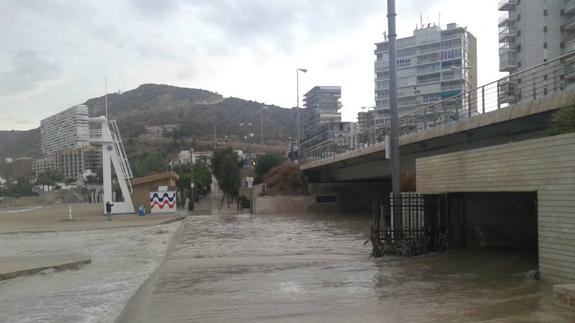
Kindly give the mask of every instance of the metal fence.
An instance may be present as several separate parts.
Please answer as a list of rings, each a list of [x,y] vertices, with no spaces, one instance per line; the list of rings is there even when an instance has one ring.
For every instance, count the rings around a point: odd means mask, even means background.
[[[449,213],[447,207],[447,194],[427,194],[403,193],[401,194],[392,194],[380,203],[376,203],[373,222],[378,231],[378,240],[381,255],[389,254],[405,256],[412,256],[435,251],[443,251],[449,248]]]
[[[492,111],[507,108],[513,105],[530,101],[561,92],[575,84],[575,71],[574,67],[575,57],[575,50],[567,54],[539,65],[532,67],[469,91],[465,91],[436,103],[417,106],[400,115],[399,120],[400,132],[402,136],[443,126]],[[382,117],[376,125],[349,136],[337,138],[328,138],[328,143],[320,147],[304,152],[304,163],[311,163],[359,149],[363,149],[375,145],[384,145],[385,137],[390,131],[390,121],[389,117]]]

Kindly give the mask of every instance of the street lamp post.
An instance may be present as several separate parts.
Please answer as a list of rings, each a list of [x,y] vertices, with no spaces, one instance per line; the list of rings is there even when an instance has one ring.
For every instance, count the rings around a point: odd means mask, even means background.
[[[263,116],[263,110],[265,110],[269,107],[263,106],[260,110],[259,120],[260,122],[260,144],[264,145],[263,144],[264,142],[263,135],[264,137],[263,130],[263,120],[262,114]]]
[[[190,190],[189,207],[188,207],[190,211],[194,211],[194,188],[195,188],[193,172],[194,170],[194,156],[193,158],[194,150],[190,149],[191,154],[190,167]]]
[[[248,168],[250,168],[252,167],[251,154],[251,143],[250,139],[254,137],[254,135],[255,134],[251,133],[248,135],[244,136],[244,140],[246,140],[248,144]]]
[[[249,140],[249,139],[254,137],[254,133],[249,133],[243,137],[248,143],[248,161],[249,165],[247,166],[251,167],[251,143]],[[251,123],[240,123],[239,126],[242,127],[246,126],[247,127],[251,127],[254,125]]]
[[[296,71],[296,87],[297,103],[296,107],[297,129],[297,149],[298,163],[300,163],[301,159],[301,128],[300,121],[301,123],[300,116],[300,109],[299,82],[299,72],[307,73],[308,70],[304,68],[297,68]]]
[[[400,183],[400,167],[399,144],[398,110],[397,68],[397,62],[396,41],[397,37],[396,28],[396,21],[395,0],[387,0],[388,10],[388,22],[389,40],[388,44],[389,64],[390,115],[391,127],[391,148],[392,188],[394,194],[400,194],[401,190]]]

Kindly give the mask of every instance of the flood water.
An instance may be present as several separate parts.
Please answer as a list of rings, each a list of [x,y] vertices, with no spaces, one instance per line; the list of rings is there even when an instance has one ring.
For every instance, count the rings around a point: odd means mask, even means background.
[[[370,246],[363,246],[368,234],[369,217],[351,215],[291,216],[269,215],[207,215],[188,217],[180,229],[172,252],[153,278],[139,291],[121,317],[121,322],[575,322],[575,315],[552,304],[550,286],[528,279],[528,271],[536,267],[536,257],[516,251],[467,250],[409,258],[370,259]]]

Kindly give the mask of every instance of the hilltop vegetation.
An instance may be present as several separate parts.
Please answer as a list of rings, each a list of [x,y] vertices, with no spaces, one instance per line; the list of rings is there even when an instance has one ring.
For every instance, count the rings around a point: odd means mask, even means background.
[[[108,111],[110,118],[117,120],[130,160],[145,159],[135,167],[143,171],[158,168],[157,159],[162,163],[175,158],[180,150],[193,148],[197,150],[212,149],[219,141],[226,141],[226,145],[242,149],[246,144],[241,138],[250,133],[254,133],[253,143],[260,143],[260,115],[262,119],[264,137],[266,146],[253,145],[254,151],[271,151],[280,152],[284,148],[293,129],[295,110],[285,109],[275,106],[237,98],[226,98],[217,93],[204,90],[153,84],[145,84],[133,90],[108,95]],[[40,156],[40,132],[38,128],[27,131],[0,131],[0,158],[11,157],[31,157],[36,158]],[[145,126],[160,126],[163,125],[179,125],[179,130],[154,138],[146,136]],[[92,117],[104,114],[104,96],[85,101]]]

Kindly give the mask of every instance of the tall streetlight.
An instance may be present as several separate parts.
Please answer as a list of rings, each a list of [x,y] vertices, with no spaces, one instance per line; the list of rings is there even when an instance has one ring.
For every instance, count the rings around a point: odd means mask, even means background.
[[[251,150],[251,143],[250,139],[254,137],[254,133],[250,133],[249,135],[244,136],[244,140],[246,140],[248,144],[248,168],[252,168]]]
[[[194,208],[195,199],[194,196],[194,190],[195,186],[194,179],[194,173],[193,175],[194,169],[194,149],[190,149],[191,158],[190,163],[190,196],[188,206],[188,210],[193,212]]]
[[[260,144],[264,145],[262,144],[264,143],[263,136],[263,119],[262,121],[263,110],[267,110],[268,107],[266,106],[264,106],[260,108],[260,116],[259,114],[260,122]]]
[[[388,10],[388,25],[389,39],[388,43],[389,69],[389,81],[390,103],[391,139],[390,147],[391,146],[392,185],[393,193],[396,194],[400,194],[401,190],[400,183],[400,167],[399,144],[398,110],[397,68],[397,62],[396,41],[397,37],[396,28],[396,21],[395,0],[387,0]]]
[[[297,129],[297,143],[298,163],[300,163],[301,159],[301,139],[300,112],[299,114],[300,106],[299,85],[299,72],[307,73],[308,70],[304,68],[297,68],[296,71],[296,87],[297,103],[296,107]]]

